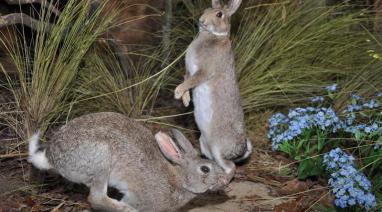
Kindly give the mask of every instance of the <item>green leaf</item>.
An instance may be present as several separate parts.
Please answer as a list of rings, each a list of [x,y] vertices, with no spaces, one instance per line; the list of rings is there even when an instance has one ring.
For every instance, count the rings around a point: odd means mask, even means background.
[[[320,136],[319,136],[317,140],[317,151],[320,152],[323,148],[325,144],[325,138]]]
[[[335,98],[335,94],[331,92],[330,91],[328,95],[331,100],[334,100]]]
[[[380,130],[375,130],[377,131],[373,131],[373,132],[369,134],[370,139],[371,138],[375,136],[380,134]],[[381,139],[380,137],[379,139]]]
[[[310,151],[306,151],[306,155],[314,155],[314,153],[318,153],[317,148],[318,150],[318,146],[319,145],[315,144],[308,150]]]
[[[298,155],[295,157],[293,158],[298,161],[303,160],[303,156],[299,155]]]
[[[365,135],[365,134],[358,130],[357,131],[355,134],[355,139],[358,141],[362,140],[362,139]]]
[[[278,146],[278,150],[282,152],[287,153],[289,156],[294,157],[294,156],[293,152],[294,153],[292,145],[288,142],[284,142],[282,143]]]
[[[296,152],[300,152],[300,151],[303,147],[306,142],[306,139],[302,139],[295,142],[297,142]]]
[[[321,175],[323,172],[323,167],[321,162],[321,158],[308,158],[310,159],[303,160],[299,163],[298,172],[298,178],[301,180],[303,180],[307,178],[308,177]]]

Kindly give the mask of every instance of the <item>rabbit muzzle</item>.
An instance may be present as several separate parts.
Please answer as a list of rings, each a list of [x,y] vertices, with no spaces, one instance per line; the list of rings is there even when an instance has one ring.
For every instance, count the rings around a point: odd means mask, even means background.
[[[203,22],[199,21],[198,25],[199,27],[199,31],[206,31],[210,32],[210,31],[207,26],[207,24],[206,26]]]
[[[199,24],[199,32],[205,31],[206,32],[207,32],[216,36],[226,36],[230,33],[226,32],[219,32],[215,31],[214,27],[212,26],[207,25],[202,21],[200,19],[198,26]]]
[[[208,189],[211,191],[217,191],[222,190],[226,187],[227,187],[230,181],[227,179],[219,179],[217,183],[213,185]]]
[[[209,188],[209,190],[214,191],[222,190],[228,186],[231,180],[231,178],[226,175],[222,175],[220,176],[219,176],[216,183]]]

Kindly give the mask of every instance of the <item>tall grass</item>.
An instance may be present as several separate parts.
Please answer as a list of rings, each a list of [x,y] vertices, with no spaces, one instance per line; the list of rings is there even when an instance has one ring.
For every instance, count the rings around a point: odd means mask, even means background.
[[[338,110],[343,110],[350,100],[349,95],[356,94],[367,98],[374,97],[378,93],[382,92],[382,75],[381,77],[382,69],[382,42],[379,37],[374,35],[370,33],[370,39],[367,40],[373,44],[372,46],[368,46],[367,51],[369,55],[369,63],[360,68],[358,72],[352,75],[347,76],[342,82],[338,96],[335,103]]]
[[[93,54],[86,63],[85,69],[81,74],[78,82],[79,86],[77,92],[81,99],[77,105],[77,113],[85,113],[103,111],[113,111],[125,114],[131,117],[138,118],[153,114],[158,98],[159,93],[166,83],[166,76],[170,67],[161,68],[163,51],[159,48],[155,50],[150,49],[151,54],[146,54],[140,53],[139,60],[131,63],[129,74],[126,74],[119,64],[117,58],[109,51],[97,54]]]
[[[321,91],[323,86],[355,74],[359,72],[361,67],[369,63],[370,59],[367,54],[367,34],[360,31],[351,31],[356,26],[361,24],[361,20],[357,18],[356,14],[347,14],[343,12],[346,8],[339,6],[317,6],[314,1],[303,1],[303,4],[291,3],[279,4],[272,6],[244,9],[242,19],[234,38],[237,66],[240,79],[240,85],[244,108],[248,112],[266,107],[285,106],[300,102],[315,93]]]
[[[40,21],[38,25],[38,29],[32,40],[32,44],[29,44],[24,34],[17,44],[12,45],[4,41],[17,68],[17,72],[15,77],[7,76],[5,83],[13,98],[13,104],[12,111],[2,118],[5,120],[15,120],[16,125],[11,125],[21,138],[25,138],[29,136],[37,130],[45,131],[51,123],[57,120],[69,110],[68,102],[72,97],[74,82],[78,76],[81,69],[81,64],[99,35],[103,33],[109,26],[115,15],[101,16],[101,11],[105,5],[103,2],[96,11],[90,15],[90,1],[80,1],[70,0],[52,28],[46,23],[51,19],[51,14],[43,9],[40,15]],[[15,116],[13,111],[18,111]]]

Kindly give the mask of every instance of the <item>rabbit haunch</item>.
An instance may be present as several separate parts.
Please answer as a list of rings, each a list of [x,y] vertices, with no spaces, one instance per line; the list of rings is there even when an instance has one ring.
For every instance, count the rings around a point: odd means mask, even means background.
[[[55,132],[43,149],[38,146],[38,133],[30,139],[29,148],[29,161],[39,169],[51,169],[71,181],[84,184],[90,187],[90,193],[88,199],[93,208],[109,211],[174,211],[183,206],[198,194],[211,190],[216,190],[228,184],[230,178],[216,162],[200,158],[191,144],[182,133],[174,129],[167,133],[159,132],[154,135],[147,128],[135,121],[121,114],[108,112],[85,115],[72,120]],[[107,197],[107,186],[115,187],[125,196],[119,201]]]
[[[231,161],[239,161],[248,157],[252,151],[252,145],[250,141],[246,136],[246,132],[244,120],[244,115],[240,100],[240,93],[235,70],[235,65],[231,42],[229,38],[230,30],[230,18],[235,12],[241,4],[241,0],[231,0],[227,6],[222,6],[218,0],[212,0],[213,7],[205,10],[199,21],[199,33],[187,49],[186,54],[186,69],[185,80],[175,90],[175,98],[182,99],[185,106],[188,106],[190,100],[188,91],[192,88],[194,108],[194,114],[197,125],[201,132],[200,143],[202,153],[207,157],[216,161],[229,174],[233,175],[235,168],[235,164]]]

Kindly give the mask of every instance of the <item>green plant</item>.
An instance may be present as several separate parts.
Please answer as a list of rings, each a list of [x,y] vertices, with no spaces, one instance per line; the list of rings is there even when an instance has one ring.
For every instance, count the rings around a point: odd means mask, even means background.
[[[57,19],[53,26],[48,22],[52,18],[50,12],[42,9],[37,27],[37,31],[34,35],[31,44],[25,39],[25,33],[16,45],[10,46],[6,41],[2,41],[7,47],[14,62],[17,68],[17,73],[15,78],[6,74],[6,81],[2,83],[9,91],[13,97],[11,112],[5,114],[4,120],[9,120],[14,119],[13,123],[20,123],[15,125],[10,126],[18,133],[21,138],[27,138],[33,133],[38,130],[45,131],[51,123],[56,121],[70,109],[68,102],[72,97],[74,82],[80,71],[81,63],[87,55],[90,48],[95,42],[98,37],[109,27],[116,13],[105,16],[100,14],[105,4],[100,4],[96,11],[89,16],[90,1],[80,1],[70,0],[61,14]]]
[[[318,92],[325,85],[359,72],[359,68],[370,62],[366,50],[366,40],[367,34],[360,31],[351,31],[354,27],[361,24],[361,19],[354,13],[348,13],[342,12],[345,8],[341,6],[319,6],[313,1],[304,1],[300,4],[294,1],[264,7],[244,8],[239,26],[233,40],[235,46],[236,62],[239,75],[243,106],[247,112],[261,109],[265,107],[286,106],[303,101],[306,97]],[[250,0],[246,5],[254,5]]]
[[[373,98],[367,99],[357,95],[353,94],[350,102],[343,111],[336,112],[332,109],[332,105],[336,100],[337,93],[335,92],[337,85],[327,86],[329,103],[325,102],[323,97],[312,98],[314,106],[291,108],[287,115],[278,112],[269,119],[270,128],[269,133],[273,149],[287,153],[291,157],[299,162],[297,176],[302,179],[309,177],[325,175],[325,169],[329,174],[329,185],[336,197],[335,204],[341,208],[350,207],[353,211],[357,211],[357,204],[366,209],[374,208],[381,203],[381,191],[382,187],[380,181],[382,171],[381,167],[382,163],[382,116],[381,112],[382,104],[382,93],[374,94]],[[356,163],[352,157],[348,155],[341,148],[349,152],[357,158]],[[355,164],[362,168],[356,171]],[[330,153],[326,153],[329,149],[333,149]],[[371,180],[372,187],[366,176]]]
[[[162,62],[161,57],[162,49],[157,49],[150,55],[140,54],[141,59],[133,64],[129,73],[125,73],[118,64],[117,59],[109,52],[98,54],[94,54],[89,57],[86,63],[85,69],[81,74],[78,83],[79,87],[77,90],[78,94],[81,98],[75,108],[82,110],[78,113],[84,113],[100,111],[113,111],[123,113],[132,117],[138,118],[144,115],[151,115],[158,98],[159,92],[166,84],[166,76],[171,65],[160,69]]]

